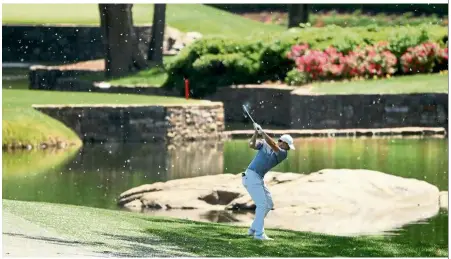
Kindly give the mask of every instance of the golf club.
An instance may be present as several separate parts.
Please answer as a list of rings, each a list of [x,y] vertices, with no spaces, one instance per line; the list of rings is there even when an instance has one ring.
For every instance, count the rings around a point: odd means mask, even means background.
[[[247,107],[245,107],[247,106],[243,104],[243,106],[242,104],[243,109],[247,115],[251,120],[254,124],[255,122],[248,111]]]

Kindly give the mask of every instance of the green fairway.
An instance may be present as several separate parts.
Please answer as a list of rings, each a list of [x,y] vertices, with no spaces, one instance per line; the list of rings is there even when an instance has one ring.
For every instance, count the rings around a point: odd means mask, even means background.
[[[32,108],[32,104],[83,104],[87,105],[92,104],[141,104],[156,105],[175,104],[196,103],[201,101],[193,100],[186,100],[182,98],[120,94],[86,93],[68,92],[21,90],[11,90],[3,89],[2,108],[3,121],[2,132],[2,144],[19,143],[25,143],[35,145],[42,143],[54,143],[61,139],[73,143],[80,144],[79,140],[75,133],[60,122],[41,113]]]
[[[166,11],[166,20],[168,25],[184,32],[192,31],[196,31],[208,36],[232,36],[245,37],[257,34],[261,34],[273,32],[282,32],[286,28],[278,25],[264,24],[211,7],[199,4],[168,4]],[[3,24],[32,24],[36,25],[51,24],[66,24],[97,25],[100,23],[99,18],[98,4],[2,4],[3,9],[2,13]],[[153,4],[135,4],[132,10],[135,25],[151,24],[153,15]]]
[[[440,74],[423,74],[419,75],[394,77],[387,79],[344,82],[326,83],[315,83],[310,86],[312,86],[311,91],[320,94],[392,94],[415,93],[448,93],[448,74]]]
[[[140,104],[155,105],[197,103],[204,102],[206,101],[192,100],[194,99],[187,100],[183,98],[160,96],[134,95],[130,94],[108,94],[104,93],[72,92],[45,91],[41,90],[9,90],[3,89],[3,110],[13,110],[31,108],[32,104],[58,104],[62,105],[69,104],[81,104],[85,105],[94,104]],[[10,114],[6,114],[4,118],[9,118]]]
[[[156,249],[166,248],[168,255],[211,257],[381,257],[448,257],[447,243],[432,245],[426,242],[421,244],[414,244],[408,239],[399,239],[395,236],[340,237],[312,233],[277,230],[271,229],[266,232],[276,240],[265,243],[246,237],[246,228],[220,224],[195,222],[191,221],[148,216],[141,214],[76,206],[31,202],[23,202],[8,200],[3,200],[3,208],[4,212],[22,217],[45,228],[51,229],[66,237],[68,241],[81,243],[95,251],[105,251],[119,253],[124,257],[147,255]]]
[[[313,83],[311,86],[311,92],[321,94],[392,94],[415,93],[448,93],[448,78],[447,74],[423,74],[419,75],[394,77],[389,79],[354,81],[328,83]],[[145,70],[123,78],[109,81],[112,85],[133,86],[152,86],[159,87],[163,85],[167,78],[167,73],[161,69],[153,68],[149,70]]]
[[[154,67],[149,69],[137,72],[137,73],[120,78],[115,79],[111,80],[106,80],[113,85],[128,86],[146,86],[159,87],[163,85],[166,80],[168,76],[167,71],[163,68]],[[163,59],[165,65],[173,61],[177,56],[164,56]]]
[[[128,86],[151,86],[158,87],[162,86],[168,77],[167,73],[164,69],[156,68],[152,68],[150,69],[141,71],[133,75],[132,75],[118,79],[107,81],[113,85]]]

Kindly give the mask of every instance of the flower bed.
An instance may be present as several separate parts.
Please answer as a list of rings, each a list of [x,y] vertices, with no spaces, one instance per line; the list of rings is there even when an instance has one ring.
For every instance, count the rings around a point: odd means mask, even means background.
[[[409,47],[406,52],[397,57],[393,52],[393,47],[386,41],[381,41],[372,46],[358,47],[354,50],[347,53],[339,52],[336,47],[331,46],[323,50],[314,50],[307,44],[294,45],[286,56],[294,61],[296,66],[292,71],[288,72],[284,82],[290,85],[301,85],[309,82],[321,80],[336,80],[358,78],[390,77],[396,73],[401,74],[424,73],[433,72],[434,67],[439,66],[448,62],[448,48],[442,48],[439,44],[429,41],[413,47]]]
[[[396,69],[395,74],[401,73],[400,57],[412,48],[427,42],[438,44],[441,48],[445,48],[448,42],[447,28],[440,26],[429,25],[427,26],[398,26],[382,27],[374,26],[346,28],[335,26],[329,26],[322,28],[308,28],[291,30],[284,33],[268,34],[260,37],[246,38],[204,38],[197,41],[185,49],[167,66],[168,78],[164,84],[165,88],[176,89],[182,92],[184,88],[184,79],[189,78],[193,97],[202,97],[215,92],[218,87],[241,84],[258,84],[269,81],[285,81],[287,77],[299,77],[295,80],[307,81],[312,79],[291,70],[297,66],[295,61],[287,56],[294,45],[308,44],[313,60],[309,60],[309,56],[305,57],[305,62],[323,62],[317,66],[329,72],[325,75],[318,73],[313,75],[317,80],[326,77],[340,78],[348,77],[354,74],[363,74],[363,76],[380,76],[384,74],[393,74],[392,70]],[[324,60],[334,60],[334,62],[323,68]],[[314,56],[320,57],[318,61]]]

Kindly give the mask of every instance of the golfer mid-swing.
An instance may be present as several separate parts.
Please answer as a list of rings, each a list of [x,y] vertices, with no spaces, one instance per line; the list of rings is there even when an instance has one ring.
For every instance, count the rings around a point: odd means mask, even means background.
[[[271,195],[263,180],[266,173],[271,169],[287,158],[287,151],[290,149],[294,150],[293,140],[291,136],[286,134],[283,135],[279,138],[277,143],[263,131],[260,125],[254,123],[254,127],[255,131],[249,143],[249,147],[258,151],[254,158],[243,175],[242,180],[244,186],[247,190],[256,205],[255,218],[248,231],[248,235],[252,236],[256,239],[263,240],[273,240],[264,233],[264,219],[269,211],[273,208],[273,203]],[[257,140],[257,136],[259,134],[263,135],[263,140]]]

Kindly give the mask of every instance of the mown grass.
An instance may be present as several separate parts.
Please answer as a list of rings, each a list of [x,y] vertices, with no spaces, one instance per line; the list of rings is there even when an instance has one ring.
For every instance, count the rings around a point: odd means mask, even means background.
[[[150,69],[141,71],[135,74],[125,77],[108,81],[110,83],[113,85],[128,86],[144,86],[157,87],[161,87],[167,79],[168,75],[164,68],[152,68]]]
[[[2,108],[3,122],[2,131],[2,144],[21,143],[29,144],[34,146],[43,143],[53,144],[59,141],[64,141],[80,146],[81,142],[76,134],[70,129],[60,122],[31,108],[33,104],[54,104],[58,105],[79,104],[89,105],[90,104],[139,104],[158,105],[173,104],[196,103],[200,101],[194,100],[186,100],[183,98],[151,96],[120,94],[86,93],[25,90],[11,90],[3,89]]]
[[[448,93],[448,75],[445,73],[441,74],[437,73],[435,74],[423,74],[408,76],[404,76],[394,77],[386,79],[354,81],[329,83],[315,83],[311,85],[311,91],[315,93],[324,94],[393,94],[416,93]]]
[[[263,34],[269,32],[280,32],[285,30],[285,27],[274,25],[268,25],[255,21],[214,8],[200,4],[167,4],[166,19],[168,25],[184,32],[192,31],[196,31],[208,36],[230,36],[247,37],[256,34]],[[66,24],[97,25],[100,23],[98,5],[93,4],[3,4],[2,19],[4,24],[31,24],[35,25],[52,24]],[[153,4],[134,4],[132,11],[135,25],[151,24],[153,15]]]
[[[151,252],[142,245],[150,246],[154,249],[160,247],[173,247],[167,252],[204,257],[352,257],[448,257],[447,243],[431,244],[426,242],[414,243],[408,239],[403,239],[387,236],[341,237],[310,233],[270,229],[266,232],[276,240],[263,243],[246,236],[246,228],[220,224],[196,222],[185,220],[151,217],[141,214],[128,213],[117,211],[67,205],[3,200],[3,210],[22,217],[47,228],[51,228],[62,234],[70,236],[72,240],[89,244],[96,250],[113,249],[124,256],[136,256]],[[129,241],[137,245],[130,245]]]
[[[104,72],[99,72],[82,75],[76,77],[76,79],[84,80],[89,81],[100,82],[104,81],[109,83],[115,86],[132,86],[159,87],[163,85],[166,80],[168,76],[165,66],[173,60],[175,59],[175,56],[164,56],[163,59],[164,65],[161,67],[154,67],[140,71],[118,78],[111,79],[107,79]]]
[[[351,13],[345,12],[341,13],[334,11],[327,12],[311,13],[309,16],[309,23],[315,27],[321,27],[333,24],[338,26],[345,27],[368,26],[386,26],[409,25],[415,26],[423,24],[434,24],[444,26],[448,26],[448,16],[440,17],[434,14],[432,15],[426,15],[416,16],[412,13],[394,14],[376,13],[378,14],[368,14],[364,13],[360,10],[357,10]],[[255,14],[247,13],[245,16],[255,20],[262,21],[266,23],[286,26],[288,23],[288,13],[284,12],[264,12]]]
[[[320,83],[314,83],[308,87],[311,87],[311,92],[321,94],[396,94],[419,93],[448,93],[448,78],[447,74],[440,74],[426,74],[407,76],[400,76],[387,79],[371,79],[359,81],[343,81]],[[152,69],[142,71],[136,74],[119,79],[110,81],[109,82],[115,85],[134,86],[152,86],[159,87],[163,85],[169,75],[162,69],[152,68]]]

